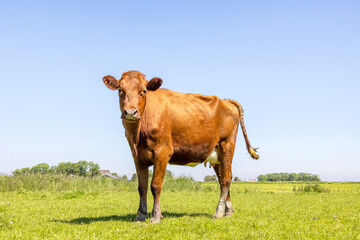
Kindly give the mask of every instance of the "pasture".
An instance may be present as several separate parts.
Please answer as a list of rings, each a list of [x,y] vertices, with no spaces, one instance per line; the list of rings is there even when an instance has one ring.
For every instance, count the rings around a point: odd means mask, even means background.
[[[162,213],[164,217],[160,224],[152,224],[148,221],[140,223],[132,222],[135,216],[139,200],[136,182],[129,182],[100,178],[75,178],[53,175],[55,176],[32,176],[12,177],[0,176],[0,239],[360,239],[360,183],[319,183],[323,192],[305,192],[300,190],[309,183],[231,183],[231,196],[235,211],[233,217],[212,220],[219,197],[219,187],[217,183],[199,183],[183,178],[171,180],[166,179],[161,198]],[[148,215],[152,206],[152,196],[149,190],[148,197]]]

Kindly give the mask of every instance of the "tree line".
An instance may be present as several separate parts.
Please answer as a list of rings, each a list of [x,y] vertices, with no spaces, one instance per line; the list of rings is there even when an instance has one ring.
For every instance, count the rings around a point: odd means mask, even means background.
[[[262,182],[267,181],[321,181],[320,177],[319,176],[315,174],[305,173],[297,173],[299,174],[293,173],[268,173],[270,174],[260,175],[257,178],[257,180]]]
[[[66,162],[62,162],[57,165],[51,167],[46,163],[41,163],[34,166],[30,168],[29,167],[16,170],[12,172],[14,176],[28,175],[33,174],[59,174],[71,176],[94,177],[100,175],[100,169],[99,164],[95,163],[91,161],[89,162],[83,160],[76,163]],[[320,177],[316,174],[304,173],[268,173],[270,174],[260,175],[257,177],[257,181],[261,182],[284,181],[321,181]],[[217,176],[215,175],[209,175],[204,177],[204,182],[218,181]],[[168,179],[174,179],[172,172],[166,169],[165,178]],[[118,177],[116,173],[111,174],[115,176],[121,180],[128,181],[127,176]],[[137,181],[137,175],[135,172],[130,179],[130,181]],[[149,169],[149,176],[151,179],[153,172]],[[241,180],[237,177],[235,177],[234,180],[236,182]],[[188,179],[193,180],[191,177]]]
[[[84,161],[80,161],[76,163],[66,162],[62,162],[55,166],[50,166],[46,163],[41,163],[29,168],[16,169],[16,170],[12,172],[14,176],[24,175],[37,174],[60,174],[64,175],[75,176],[94,177],[100,175],[100,168],[98,164],[91,161],[90,162]]]
[[[314,174],[306,173],[268,173],[270,174],[260,175],[257,177],[257,181],[261,182],[270,181],[321,181],[319,176]],[[217,182],[218,180],[217,176],[215,175],[208,175],[204,177],[204,182]],[[239,182],[241,181],[238,177],[234,177],[233,181],[235,182]]]
[[[16,170],[12,172],[14,176],[18,176],[36,174],[59,174],[71,176],[95,177],[100,175],[100,169],[99,164],[91,162],[84,161],[80,161],[76,163],[66,162],[62,162],[57,165],[51,167],[46,163],[41,163],[34,166],[30,168],[29,167],[20,169],[16,169]],[[129,181],[128,177],[126,175],[120,176],[116,173],[112,173],[111,175],[120,180],[125,181]],[[175,179],[174,175],[170,170],[166,170],[165,175],[165,179]],[[137,175],[135,172],[129,180],[132,181],[137,181]],[[153,172],[149,169],[149,175],[150,179],[153,175]],[[190,176],[188,179],[193,180]]]

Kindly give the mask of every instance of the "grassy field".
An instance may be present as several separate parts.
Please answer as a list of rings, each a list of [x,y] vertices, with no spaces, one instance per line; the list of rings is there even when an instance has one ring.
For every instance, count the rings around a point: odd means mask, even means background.
[[[360,239],[360,183],[321,183],[320,188],[326,191],[322,193],[300,191],[308,183],[233,183],[231,187],[231,195],[235,212],[233,217],[212,220],[219,196],[218,183],[204,183],[192,182],[185,179],[167,180],[161,198],[163,218],[160,224],[151,224],[148,220],[142,224],[133,222],[138,205],[137,183],[116,181],[112,179],[95,179],[73,178],[58,176],[46,176],[10,177],[0,176],[0,239]],[[148,213],[152,208],[152,197],[149,192]]]

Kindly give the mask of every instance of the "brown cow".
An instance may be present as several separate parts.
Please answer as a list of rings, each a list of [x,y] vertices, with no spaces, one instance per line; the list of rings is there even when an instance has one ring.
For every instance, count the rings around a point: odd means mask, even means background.
[[[153,165],[153,177],[151,183],[151,189],[154,199],[154,205],[150,222],[160,222],[161,215],[160,202],[160,195],[167,164],[188,165],[193,166],[200,163],[209,162],[213,167],[218,177],[222,192],[213,218],[219,218],[232,215],[233,209],[230,199],[229,189],[232,177],[231,165],[234,151],[239,121],[241,125],[247,148],[252,158],[258,159],[255,149],[251,148],[246,132],[243,117],[243,111],[241,105],[233,100],[226,100],[220,99],[216,96],[208,96],[197,94],[176,92],[165,89],[159,89],[162,83],[161,78],[154,78],[147,82],[143,73],[136,71],[128,71],[118,80],[111,76],[104,76],[103,81],[110,90],[118,90],[122,122],[125,129],[125,134],[131,149],[135,164],[138,178],[138,189],[140,197],[140,204],[135,221],[145,221],[147,213],[148,167]]]

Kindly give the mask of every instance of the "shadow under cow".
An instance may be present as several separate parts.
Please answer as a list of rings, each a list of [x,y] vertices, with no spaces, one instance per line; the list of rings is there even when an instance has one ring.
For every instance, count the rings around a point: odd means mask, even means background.
[[[85,217],[77,218],[70,220],[53,220],[53,222],[67,223],[70,224],[76,224],[80,225],[85,224],[89,224],[93,222],[97,222],[116,221],[133,222],[136,216],[135,214],[127,214],[125,215],[113,215],[109,216],[91,217]],[[162,214],[164,218],[178,218],[186,216],[193,217],[207,217],[211,218],[213,216],[207,213],[180,213],[168,212],[164,211]],[[149,212],[148,217],[150,220],[151,215]]]

